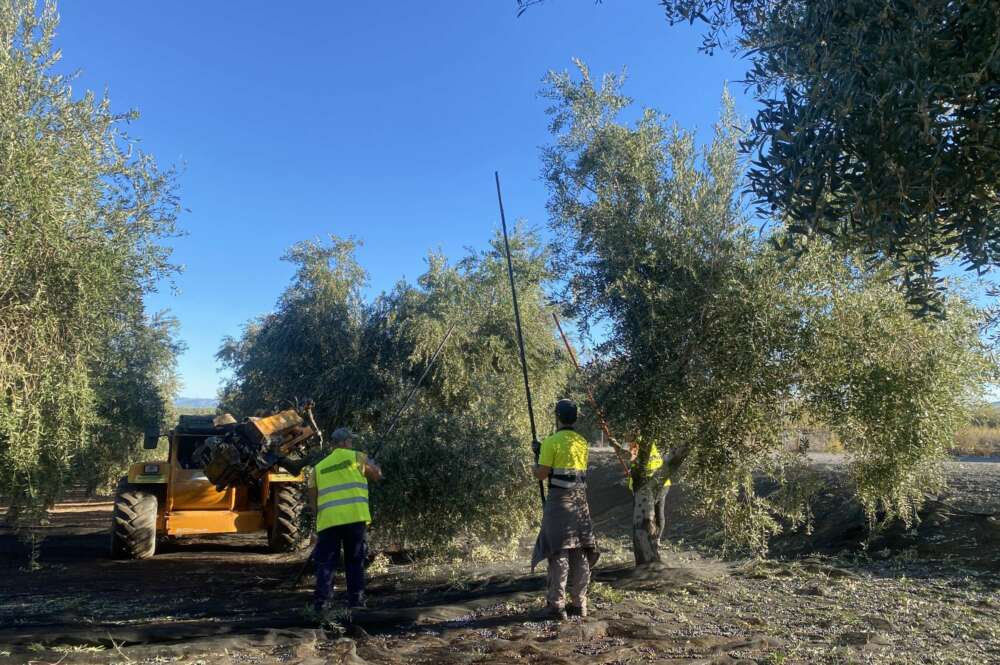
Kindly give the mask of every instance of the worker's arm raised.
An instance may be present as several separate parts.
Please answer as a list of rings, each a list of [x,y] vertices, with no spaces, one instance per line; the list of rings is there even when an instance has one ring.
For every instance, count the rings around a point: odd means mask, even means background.
[[[634,460],[635,458],[636,449],[632,446],[626,447],[622,445],[618,440],[613,437],[608,439],[609,445],[620,454],[628,455],[630,460]]]
[[[367,479],[371,481],[380,481],[383,477],[382,471],[379,465],[372,459],[366,455],[360,454],[364,456],[361,458],[362,466],[362,472]]]

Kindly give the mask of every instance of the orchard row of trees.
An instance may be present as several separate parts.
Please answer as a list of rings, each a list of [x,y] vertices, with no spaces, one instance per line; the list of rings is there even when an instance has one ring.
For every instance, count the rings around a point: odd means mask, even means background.
[[[165,315],[146,315],[142,296],[173,269],[162,239],[173,234],[177,205],[169,172],[161,172],[150,157],[141,153],[123,129],[135,114],[114,115],[107,99],[88,94],[74,99],[70,79],[55,73],[60,54],[52,45],[57,19],[54,6],[47,4],[39,11],[31,0],[6,0],[0,4],[0,192],[0,502],[8,505],[7,521],[19,526],[34,524],[71,483],[82,483],[92,490],[110,484],[138,445],[144,428],[163,421],[174,389],[175,323]]]
[[[516,233],[514,249],[534,391],[541,406],[574,389],[550,314],[557,306],[586,332],[598,325],[608,330],[589,369],[617,430],[641,434],[640,466],[656,441],[672,460],[652,482],[636,473],[635,552],[638,563],[657,559],[651,508],[663,488],[663,475],[680,476],[697,492],[703,512],[718,518],[730,542],[762,552],[771,535],[805,520],[807,497],[800,495],[803,455],[782,451],[785,432],[804,418],[822,421],[837,432],[849,454],[858,495],[872,520],[913,519],[925,493],[940,482],[938,465],[992,367],[978,339],[981,314],[955,294],[946,319],[914,319],[890,269],[873,268],[828,243],[791,262],[775,245],[788,231],[779,219],[760,235],[740,204],[739,128],[727,95],[713,144],[699,152],[692,136],[649,109],[631,126],[617,120],[631,104],[614,75],[596,86],[582,63],[577,74],[551,74],[544,92],[551,101],[553,143],[542,152],[554,241],[543,250],[531,233]],[[378,526],[392,537],[432,548],[460,540],[515,537],[536,513],[527,471],[529,434],[520,390],[510,294],[505,279],[501,246],[495,237],[490,250],[452,265],[433,255],[423,277],[368,302],[361,297],[367,274],[355,263],[352,241],[298,244],[287,256],[299,269],[274,312],[250,323],[239,340],[227,340],[218,356],[234,371],[225,402],[240,412],[293,395],[315,395],[327,428],[347,423],[381,444],[389,481],[378,490]],[[384,443],[379,431],[452,323],[458,326],[410,416]],[[755,494],[755,477],[772,476],[785,489],[765,498]]]
[[[576,380],[550,320],[559,310],[598,344],[584,378],[597,385],[615,431],[641,435],[640,467],[655,441],[670,460],[653,480],[637,474],[633,524],[637,562],[657,559],[651,507],[667,476],[682,477],[734,544],[762,552],[772,534],[806,520],[802,456],[782,451],[783,433],[804,419],[824,422],[844,441],[857,492],[872,521],[913,518],[925,492],[940,483],[939,463],[978,390],[995,372],[978,334],[983,317],[954,287],[919,287],[920,254],[908,268],[892,257],[906,238],[868,246],[825,226],[837,204],[861,220],[884,225],[891,191],[862,196],[877,209],[848,203],[862,185],[820,189],[821,216],[801,201],[819,192],[813,184],[787,201],[767,180],[771,161],[743,166],[746,136],[761,136],[761,119],[741,128],[726,96],[714,139],[705,149],[656,110],[645,109],[634,123],[620,120],[632,106],[617,76],[596,83],[581,63],[576,73],[551,73],[543,92],[550,99],[552,142],[541,153],[553,241],[519,229],[512,239],[532,382],[540,418],[558,396],[575,393]],[[25,524],[38,519],[71,481],[105,485],[134,451],[140,430],[163,419],[175,383],[173,323],[143,310],[143,296],[173,271],[163,239],[173,234],[177,205],[171,180],[122,130],[132,115],[114,115],[106,98],[73,97],[68,80],[55,74],[54,7],[25,0],[0,3],[0,143],[6,150],[0,169],[0,496],[15,508],[7,515]],[[379,526],[384,537],[439,550],[458,542],[514,539],[538,513],[528,468],[530,435],[520,383],[511,299],[500,241],[455,262],[431,254],[425,274],[374,298],[364,298],[367,275],[354,257],[355,241],[335,238],[292,246],[285,258],[297,266],[294,278],[271,312],[248,323],[239,339],[225,339],[217,357],[233,372],[222,394],[225,408],[243,416],[297,397],[314,397],[323,429],[348,424],[377,446],[389,480],[377,490]],[[390,437],[385,425],[451,325],[457,327],[411,409]],[[786,8],[790,26],[811,25],[808,3],[782,2],[734,15],[775,29],[785,15],[760,13],[773,5]],[[776,191],[770,219],[752,218],[741,195],[748,182],[755,193]],[[797,156],[812,154],[793,137],[809,129],[793,124],[764,143]],[[680,1],[671,15],[728,23],[734,16]],[[755,494],[754,477],[775,478],[782,490],[766,497]],[[872,177],[885,171],[855,160],[846,175]],[[912,305],[922,298],[942,316],[914,318]],[[795,186],[816,175],[800,164],[793,179]],[[807,253],[795,250],[802,235],[810,237]],[[932,254],[955,239],[944,233]]]

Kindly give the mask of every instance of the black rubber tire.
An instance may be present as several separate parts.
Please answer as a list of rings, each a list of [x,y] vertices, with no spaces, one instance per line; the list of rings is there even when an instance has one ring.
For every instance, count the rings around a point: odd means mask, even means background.
[[[305,546],[308,541],[309,532],[306,518],[306,489],[304,484],[300,483],[278,485],[273,491],[273,521],[268,530],[268,543],[272,552],[280,553],[298,550]]]
[[[111,557],[118,559],[145,559],[154,556],[156,544],[156,525],[158,505],[157,497],[151,493],[123,482],[119,486],[115,496],[111,535]]]

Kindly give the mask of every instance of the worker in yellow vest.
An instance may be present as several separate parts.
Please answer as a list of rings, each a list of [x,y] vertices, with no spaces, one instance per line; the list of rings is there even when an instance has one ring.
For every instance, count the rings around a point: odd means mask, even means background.
[[[665,506],[671,483],[670,478],[665,478],[663,491],[658,501],[654,505],[654,509],[657,543],[660,542],[666,525],[665,514]],[[644,478],[652,478],[665,463],[655,441],[652,444],[643,475]],[[631,459],[634,474],[634,467],[642,440],[642,436],[637,434],[630,445]],[[628,481],[629,490],[633,487],[631,474]]]
[[[568,613],[587,616],[587,595],[591,569],[599,557],[586,495],[586,481],[589,451],[588,441],[573,429],[578,413],[577,404],[564,398],[555,405],[556,432],[541,442],[533,442],[538,461],[534,468],[535,478],[548,481],[548,496],[545,501],[541,528],[532,558],[532,571],[543,559],[548,561],[548,575],[546,601],[549,616],[558,620],[566,620]],[[570,602],[566,603],[567,590]]]
[[[344,552],[349,608],[364,607],[364,565],[367,554],[367,526],[371,521],[369,504],[368,481],[379,481],[382,477],[381,469],[363,452],[352,450],[353,434],[346,428],[338,428],[331,436],[335,449],[314,466],[310,481],[310,500],[316,520],[317,540],[313,555],[316,567],[316,584],[314,596],[314,608],[318,614],[322,612],[331,592],[333,576],[339,563],[341,548]]]

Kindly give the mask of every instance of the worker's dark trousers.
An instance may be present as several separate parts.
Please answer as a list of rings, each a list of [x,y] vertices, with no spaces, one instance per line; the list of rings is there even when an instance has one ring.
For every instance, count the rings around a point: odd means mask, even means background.
[[[316,566],[316,584],[314,596],[314,603],[317,610],[322,609],[331,592],[333,578],[339,564],[341,549],[344,549],[346,578],[349,604],[355,604],[362,599],[365,585],[364,574],[364,565],[367,554],[366,525],[363,521],[326,528],[318,532],[317,543],[314,552],[314,558]]]

